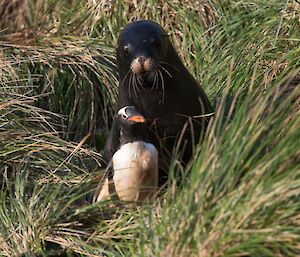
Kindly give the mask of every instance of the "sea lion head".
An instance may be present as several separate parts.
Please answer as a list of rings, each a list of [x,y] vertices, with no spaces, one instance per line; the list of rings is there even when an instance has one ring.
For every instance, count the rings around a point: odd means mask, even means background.
[[[129,24],[121,31],[118,39],[116,56],[117,54],[117,63],[121,79],[128,78],[130,73],[134,75],[138,82],[143,83],[140,81],[152,81],[152,82],[160,76],[165,75],[164,73],[168,72],[166,68],[162,67],[170,42],[167,34],[160,25],[152,21],[146,20],[141,20]],[[160,69],[161,74],[158,73]]]

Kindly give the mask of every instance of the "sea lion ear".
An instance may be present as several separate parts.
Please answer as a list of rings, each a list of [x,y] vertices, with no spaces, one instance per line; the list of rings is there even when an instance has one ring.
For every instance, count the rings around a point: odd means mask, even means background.
[[[167,33],[163,33],[162,36],[164,38],[169,38],[171,36]]]
[[[162,36],[163,37],[169,37],[170,36],[167,32],[163,31]]]

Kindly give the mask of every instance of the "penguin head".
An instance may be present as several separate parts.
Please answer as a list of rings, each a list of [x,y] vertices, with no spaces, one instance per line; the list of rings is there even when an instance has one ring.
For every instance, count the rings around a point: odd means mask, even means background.
[[[119,110],[116,117],[119,124],[120,130],[120,139],[121,145],[127,143],[137,141],[144,141],[148,142],[148,131],[146,125],[146,121],[143,115],[138,111],[136,107],[132,106],[125,106]]]
[[[145,123],[145,119],[142,114],[140,114],[136,107],[132,106],[125,106],[118,111],[117,115],[121,125],[126,126],[124,127],[132,126],[136,124]]]

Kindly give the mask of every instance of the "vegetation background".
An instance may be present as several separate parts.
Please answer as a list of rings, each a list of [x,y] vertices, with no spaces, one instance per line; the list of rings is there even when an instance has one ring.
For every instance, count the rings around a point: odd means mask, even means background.
[[[300,107],[299,73],[300,63],[300,1],[252,0],[248,1],[230,0],[139,1],[99,0],[0,0],[0,256],[197,256],[201,257],[236,256],[300,256]],[[204,141],[190,166],[184,171],[191,175],[177,188],[172,178],[165,194],[152,205],[134,208],[111,207],[107,202],[91,205],[83,201],[85,194],[94,190],[100,173],[101,153],[114,111],[117,88],[117,74],[114,49],[119,31],[127,23],[137,19],[151,19],[161,24],[168,33],[175,47],[191,72],[201,83],[215,108],[215,116]],[[181,171],[180,165],[174,163],[169,172]]]

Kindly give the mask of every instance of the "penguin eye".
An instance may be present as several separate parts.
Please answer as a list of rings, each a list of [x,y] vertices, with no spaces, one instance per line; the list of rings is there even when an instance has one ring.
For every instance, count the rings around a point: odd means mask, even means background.
[[[124,119],[127,119],[127,116],[124,114],[123,114],[120,116]]]

